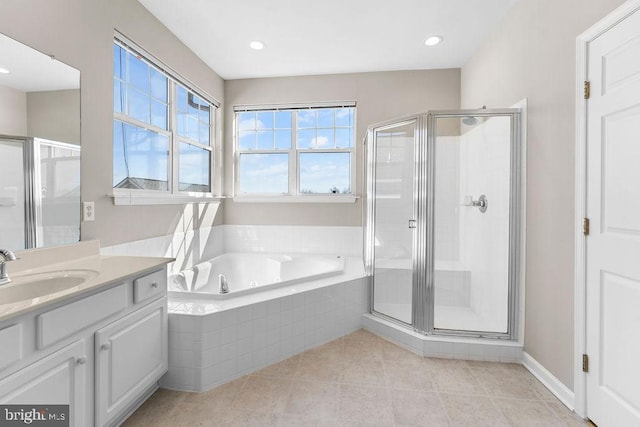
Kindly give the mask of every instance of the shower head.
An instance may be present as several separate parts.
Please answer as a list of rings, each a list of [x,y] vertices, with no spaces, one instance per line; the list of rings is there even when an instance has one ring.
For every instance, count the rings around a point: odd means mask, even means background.
[[[467,126],[473,126],[477,123],[477,119],[475,117],[469,116],[465,116],[467,117],[462,118],[462,123]]]

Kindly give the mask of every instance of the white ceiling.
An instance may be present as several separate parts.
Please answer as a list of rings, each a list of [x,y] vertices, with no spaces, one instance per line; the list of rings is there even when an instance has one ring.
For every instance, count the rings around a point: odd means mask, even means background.
[[[340,73],[461,67],[473,54],[496,23],[517,0],[329,0],[313,1],[291,0],[139,0],[143,5],[224,79]],[[444,36],[444,42],[436,47],[429,48],[424,45],[424,39],[435,34]],[[254,51],[247,46],[251,40],[259,40],[267,45],[263,51]]]
[[[0,74],[0,86],[10,87],[24,92],[75,89],[80,88],[80,75],[79,71],[44,54],[0,33],[0,67],[10,70],[9,74]]]

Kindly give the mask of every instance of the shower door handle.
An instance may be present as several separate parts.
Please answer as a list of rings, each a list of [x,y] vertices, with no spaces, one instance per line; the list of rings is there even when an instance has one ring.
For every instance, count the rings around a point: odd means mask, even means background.
[[[408,222],[408,228],[411,229],[415,229],[417,227],[417,223],[416,220],[412,219],[411,218]]]

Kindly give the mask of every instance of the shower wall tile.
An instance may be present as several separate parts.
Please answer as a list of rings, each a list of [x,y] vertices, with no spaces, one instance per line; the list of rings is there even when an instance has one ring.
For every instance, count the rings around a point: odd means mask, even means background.
[[[343,254],[347,256],[358,256],[362,255],[363,235],[362,227],[299,226],[280,226],[224,225],[224,247],[226,252],[261,252],[296,253]]]

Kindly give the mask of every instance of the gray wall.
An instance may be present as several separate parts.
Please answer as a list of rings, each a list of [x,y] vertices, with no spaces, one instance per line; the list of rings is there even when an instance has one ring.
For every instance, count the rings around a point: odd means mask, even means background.
[[[574,329],[573,325],[574,247],[574,145],[575,39],[581,33],[624,1],[622,0],[520,0],[504,18],[478,52],[462,69],[461,107],[475,107],[485,104],[489,107],[506,107],[528,97],[527,204],[526,316],[525,350],[570,388],[573,388],[573,349]]]
[[[77,88],[70,90],[65,90],[34,92],[27,93],[27,135],[67,143],[80,144],[80,92]]]
[[[0,86],[0,135],[19,136],[27,136],[27,116],[26,112],[27,102],[26,93],[12,88]]]
[[[357,173],[356,193],[363,195],[363,161],[364,151],[362,143],[368,125],[379,122],[431,109],[454,109],[459,107],[460,91],[460,69],[443,69],[439,70],[383,72],[277,78],[231,80],[225,83],[225,99],[227,106],[225,110],[225,172],[226,194],[232,194],[233,170],[233,105],[329,101],[357,101],[357,126],[356,139]],[[269,224],[357,226],[362,224],[362,198],[351,204],[265,203],[235,203],[229,200],[225,204],[225,224]]]
[[[95,201],[96,221],[82,224],[82,240],[99,239],[104,246],[167,234],[187,228],[199,227],[200,221],[184,220],[183,212],[193,210],[188,206],[140,206],[126,207],[114,206],[111,198],[105,196],[112,191],[112,60],[114,27],[221,102],[224,95],[224,81],[198,58],[135,0],[3,0],[0,4],[0,31],[7,35],[78,69],[81,73],[81,103],[82,185],[82,200]]]

